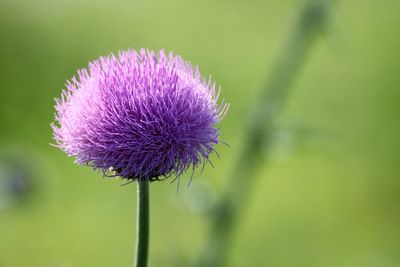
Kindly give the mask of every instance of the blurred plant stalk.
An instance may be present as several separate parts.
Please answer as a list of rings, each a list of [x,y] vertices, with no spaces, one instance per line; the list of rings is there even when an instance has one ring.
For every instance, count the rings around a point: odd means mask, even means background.
[[[228,182],[228,188],[213,213],[208,239],[204,250],[195,266],[200,267],[221,267],[225,265],[232,239],[232,235],[240,214],[251,190],[259,169],[260,164],[266,150],[268,154],[271,143],[271,137],[278,117],[283,108],[293,83],[306,58],[326,23],[330,6],[330,0],[310,0],[304,6],[295,25],[291,31],[286,43],[276,61],[269,76],[265,88],[255,102],[254,108],[249,115],[249,123],[245,129],[243,147],[232,170],[231,178]]]

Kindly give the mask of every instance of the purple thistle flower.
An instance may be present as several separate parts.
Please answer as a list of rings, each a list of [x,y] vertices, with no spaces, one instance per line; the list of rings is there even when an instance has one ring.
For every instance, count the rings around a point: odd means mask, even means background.
[[[197,67],[193,68],[190,63],[171,53],[167,56],[162,49],[158,54],[152,51],[143,49],[139,52],[132,50],[120,52],[117,57],[112,54],[89,63],[88,69],[78,70],[78,79],[74,77],[66,83],[67,89],[63,91],[60,99],[56,99],[56,123],[52,123],[55,139],[59,147],[70,156],[76,157],[76,163],[89,165],[103,171],[105,175],[122,177],[127,179],[150,180],[157,180],[159,176],[167,176],[173,173],[178,177],[190,167],[194,169],[208,160],[209,153],[213,152],[213,146],[219,142],[219,130],[213,127],[222,119],[228,108],[227,104],[217,105],[219,92],[215,88],[215,83],[202,77]]]

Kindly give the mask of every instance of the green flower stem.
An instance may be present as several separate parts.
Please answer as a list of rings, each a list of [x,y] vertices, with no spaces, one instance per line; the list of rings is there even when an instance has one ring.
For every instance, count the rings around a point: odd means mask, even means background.
[[[136,259],[133,267],[146,267],[148,259],[149,235],[149,182],[145,180],[137,182],[137,212],[136,245]]]
[[[298,20],[279,56],[273,67],[265,88],[255,102],[253,110],[250,115],[246,129],[242,150],[233,169],[228,190],[219,203],[211,223],[208,243],[195,266],[201,267],[220,267],[224,266],[239,213],[247,200],[259,168],[261,158],[265,157],[264,151],[268,151],[271,141],[271,134],[275,127],[275,123],[280,112],[283,108],[291,87],[309,52],[316,39],[318,31],[322,29],[326,21],[330,0],[310,0],[301,12]]]

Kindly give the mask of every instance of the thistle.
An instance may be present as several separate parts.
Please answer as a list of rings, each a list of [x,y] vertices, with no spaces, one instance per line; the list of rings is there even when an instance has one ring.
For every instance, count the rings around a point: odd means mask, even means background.
[[[106,176],[116,176],[138,182],[138,237],[136,266],[146,267],[148,239],[148,182],[173,175],[179,177],[190,168],[194,169],[206,163],[213,148],[219,141],[219,130],[215,127],[227,112],[228,104],[217,104],[219,91],[211,80],[203,78],[197,68],[172,53],[166,55],[162,49],[159,53],[143,49],[138,52],[134,50],[121,51],[117,56],[112,54],[89,63],[88,69],[78,70],[78,77],[74,77],[66,83],[66,88],[59,99],[56,99],[56,120],[52,125],[57,146],[70,156],[75,157],[77,163],[101,170]]]

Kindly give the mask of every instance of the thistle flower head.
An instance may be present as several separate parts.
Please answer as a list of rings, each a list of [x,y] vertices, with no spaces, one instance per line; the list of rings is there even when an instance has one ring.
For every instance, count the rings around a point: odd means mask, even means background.
[[[117,175],[127,179],[152,180],[172,174],[179,176],[191,166],[195,168],[208,161],[209,154],[213,151],[213,146],[219,142],[219,131],[215,128],[226,112],[228,106],[225,104],[217,105],[218,93],[212,80],[202,77],[197,67],[192,67],[190,63],[171,53],[167,56],[162,50],[158,53],[143,49],[138,52],[134,50],[121,51],[116,57],[112,54],[89,63],[88,69],[78,70],[78,75],[66,83],[66,88],[59,99],[56,99],[56,122],[52,123],[54,138],[61,149],[70,156],[75,157],[78,164],[86,164],[101,170],[107,175]]]

